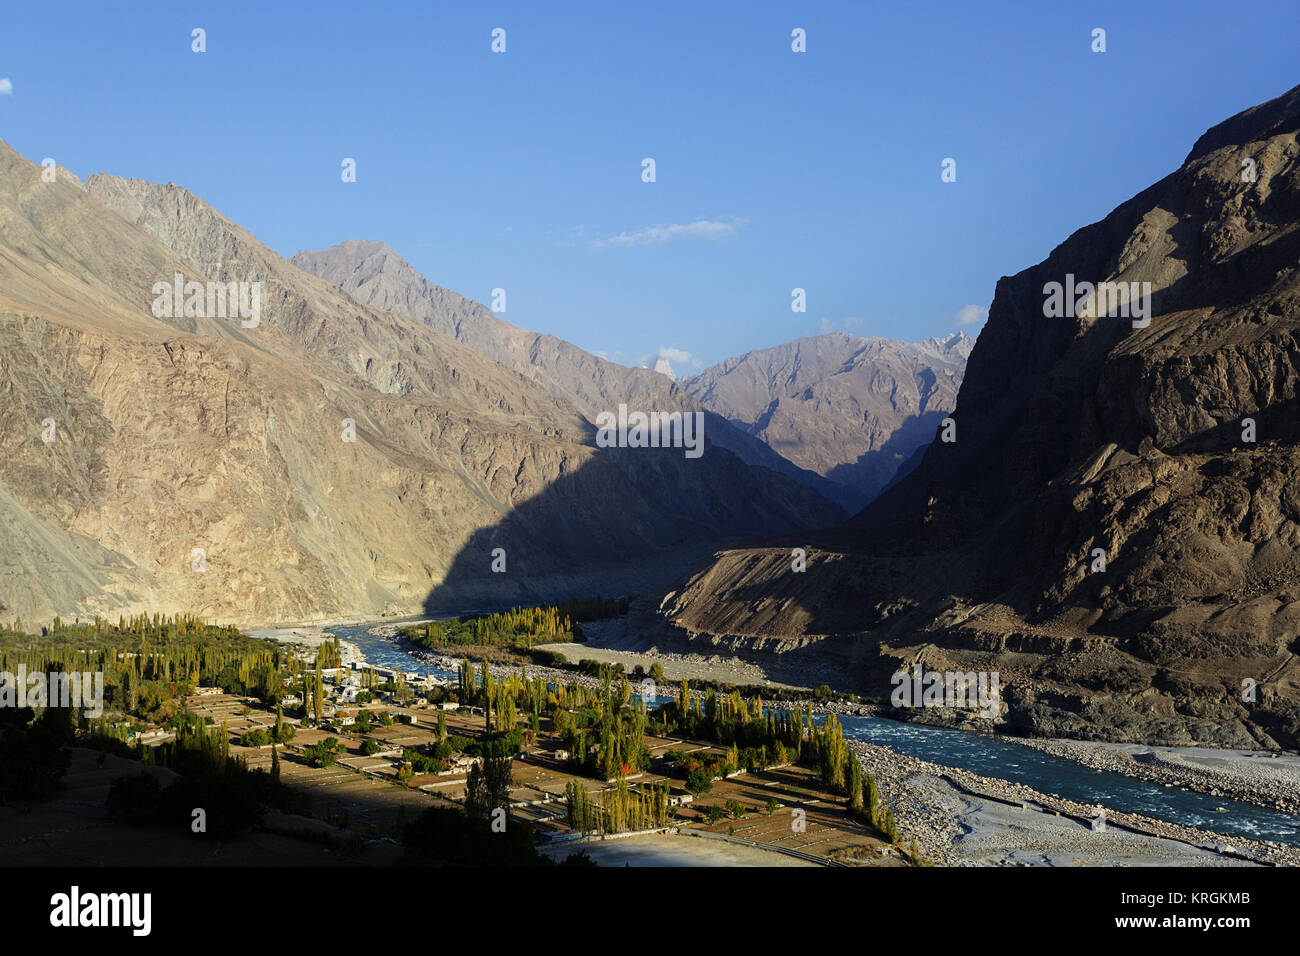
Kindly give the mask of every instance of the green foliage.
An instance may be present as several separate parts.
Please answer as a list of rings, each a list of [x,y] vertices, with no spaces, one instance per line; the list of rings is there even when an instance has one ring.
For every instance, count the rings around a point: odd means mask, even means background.
[[[336,637],[332,640],[322,642],[318,647],[316,652],[318,664],[325,669],[342,667],[342,649],[340,640]]]
[[[139,776],[117,778],[111,785],[106,805],[111,813],[129,822],[142,823],[150,822],[189,827],[194,808],[201,808],[206,812],[207,835],[221,839],[245,832],[259,820],[265,806],[286,804],[288,793],[266,771],[250,771],[242,759],[230,757],[226,727],[207,728],[192,714],[181,714],[179,719],[176,739],[153,748],[141,748],[143,762],[171,769],[181,777],[163,789]]]
[[[488,755],[483,758],[482,762],[472,767],[466,783],[465,812],[470,817],[486,819],[494,808],[508,808],[508,790],[512,783],[512,759],[508,756],[496,756]]]
[[[446,764],[436,756],[422,754],[417,750],[410,748],[405,748],[403,754],[403,760],[410,764],[414,773],[437,773],[446,769]]]
[[[403,628],[401,634],[416,645],[438,650],[467,645],[482,646],[498,646],[529,650],[539,644],[581,641],[583,637],[576,623],[626,614],[631,598],[609,599],[598,597],[571,601],[558,605],[525,608],[517,607],[508,611],[481,615],[467,615],[451,620],[421,624]]]
[[[303,757],[309,765],[318,768],[331,766],[336,762],[340,752],[340,747],[338,739],[333,737],[328,737],[316,744],[303,747]]]
[[[688,791],[697,796],[709,792],[712,788],[712,784],[715,774],[713,769],[705,766],[698,766],[687,771],[685,787]]]
[[[667,785],[648,784],[634,789],[621,776],[614,787],[604,791],[594,798],[585,787],[576,781],[570,781],[566,788],[567,817],[570,827],[581,832],[606,834],[660,828],[667,825],[669,817]]]
[[[99,617],[90,623],[67,624],[56,618],[36,636],[0,626],[0,671],[16,673],[21,665],[29,672],[101,672],[104,676],[104,708],[162,724],[180,711],[180,699],[195,686],[219,686],[228,692],[273,702],[285,691],[283,675],[291,657],[282,645],[245,636],[234,627],[210,625],[190,616],[165,617],[157,615],[120,618],[115,625]]]

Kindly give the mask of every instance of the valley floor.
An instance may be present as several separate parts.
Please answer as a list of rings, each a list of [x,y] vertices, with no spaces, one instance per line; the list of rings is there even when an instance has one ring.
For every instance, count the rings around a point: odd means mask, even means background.
[[[905,847],[914,837],[923,857],[943,866],[1238,866],[1261,862],[1300,866],[1300,849],[1229,837],[1145,817],[1108,810],[1108,827],[1103,833],[1093,829],[1088,820],[1095,809],[1020,785],[921,760],[888,747],[851,741],[867,772],[875,776],[895,813]],[[1178,748],[1074,741],[1002,738],[1103,770],[1294,812],[1300,801],[1300,756],[1193,748]],[[585,625],[590,643],[547,645],[574,661],[585,658],[620,663],[628,670],[660,663],[669,683],[688,677],[751,685],[789,686],[763,665],[720,655],[664,652],[631,632],[624,619]],[[650,856],[642,858],[633,845],[607,852],[626,855],[632,865],[658,865]],[[858,712],[861,705],[833,705],[814,709]],[[673,841],[655,844],[667,852]],[[546,673],[546,668],[530,668],[530,673]]]

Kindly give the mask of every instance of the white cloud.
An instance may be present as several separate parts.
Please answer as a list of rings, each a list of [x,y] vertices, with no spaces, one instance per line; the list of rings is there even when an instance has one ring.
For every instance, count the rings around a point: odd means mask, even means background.
[[[734,235],[743,220],[729,222],[717,220],[698,220],[688,224],[655,225],[629,233],[625,232],[613,237],[595,241],[593,247],[598,248],[614,246],[623,247],[657,245],[680,239],[704,239],[716,241],[722,240]]]
[[[12,95],[13,87],[11,80],[7,77],[0,77],[0,95]]]
[[[687,351],[673,347],[661,346],[655,353],[643,356],[637,360],[638,367],[651,368],[672,378],[677,378],[671,363],[688,364],[698,369],[703,367],[702,362]]]
[[[973,304],[969,304],[959,309],[954,318],[955,325],[964,326],[981,324],[988,318],[988,309]]]

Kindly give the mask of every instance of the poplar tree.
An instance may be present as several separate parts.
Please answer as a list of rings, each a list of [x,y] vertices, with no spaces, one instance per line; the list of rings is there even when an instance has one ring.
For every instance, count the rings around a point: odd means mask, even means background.
[[[318,655],[316,662],[314,678],[313,699],[314,720],[319,724],[322,716],[322,699],[324,694],[322,668],[320,659]]]
[[[866,780],[865,795],[865,810],[867,817],[873,825],[879,825],[880,801],[879,791],[874,776],[868,776]]]
[[[861,766],[855,754],[849,753],[846,758],[845,779],[845,784],[848,794],[848,805],[850,812],[856,815],[860,815],[863,809],[863,802],[864,798],[862,773]]]

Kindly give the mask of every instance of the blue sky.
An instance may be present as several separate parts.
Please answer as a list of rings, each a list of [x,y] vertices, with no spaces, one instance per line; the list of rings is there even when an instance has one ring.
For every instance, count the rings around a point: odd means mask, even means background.
[[[830,328],[914,340],[952,331],[989,304],[997,278],[1037,262],[1067,236],[1174,169],[1206,127],[1295,85],[1300,3],[1163,3],[973,4],[760,3],[540,4],[157,2],[8,4],[0,37],[0,136],[33,162],[49,156],[81,176],[99,171],[184,185],[285,256],[355,237],[386,241],[434,282],[486,303],[497,286],[507,290],[506,319],[631,364],[670,348],[678,371]],[[790,311],[793,287],[807,290],[807,312]],[[806,29],[807,53],[791,52],[791,30]],[[491,30],[506,29],[506,53],[491,53]],[[957,161],[957,182],[941,183],[941,160]],[[206,29],[207,53],[190,51],[194,27]],[[357,160],[357,182],[340,181],[345,156]],[[642,183],[642,158],[655,158],[657,182]],[[1089,49],[1097,26],[1106,30],[1106,53]]]

